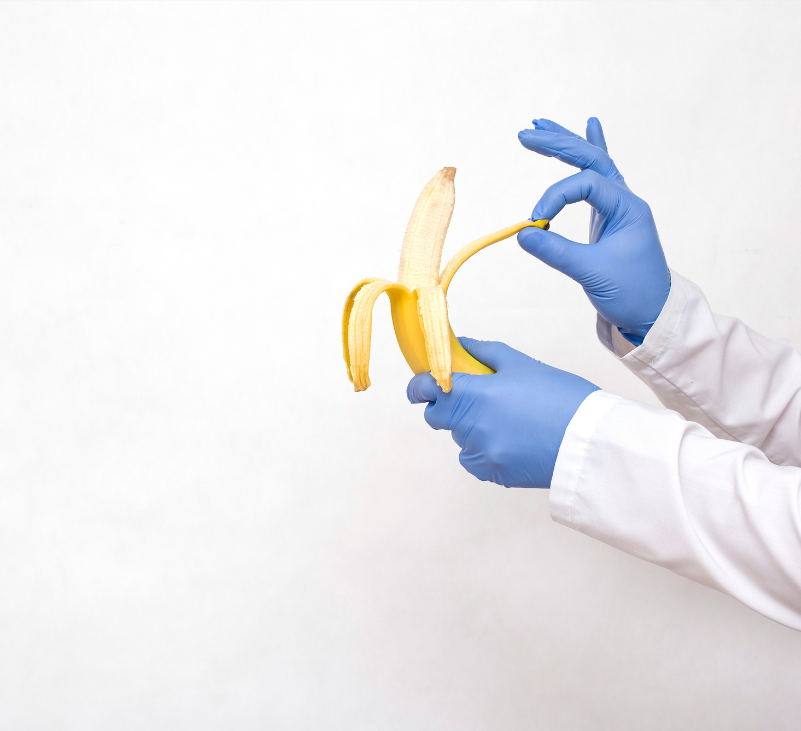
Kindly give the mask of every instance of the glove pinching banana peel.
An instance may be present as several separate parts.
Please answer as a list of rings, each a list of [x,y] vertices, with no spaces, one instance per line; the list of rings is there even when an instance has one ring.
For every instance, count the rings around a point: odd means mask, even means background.
[[[373,306],[378,296],[385,291],[390,298],[392,319],[398,343],[409,366],[415,374],[430,371],[443,392],[450,392],[452,371],[474,374],[492,374],[493,370],[471,356],[459,343],[449,325],[446,298],[448,287],[455,273],[464,262],[481,249],[510,237],[526,227],[548,228],[548,220],[524,221],[478,239],[461,249],[439,274],[441,254],[455,201],[455,168],[445,167],[434,176],[419,196],[406,229],[402,248],[397,282],[376,278],[363,279],[351,291],[346,301],[343,316],[343,349],[349,377],[356,391],[363,391],[371,385],[368,374]]]

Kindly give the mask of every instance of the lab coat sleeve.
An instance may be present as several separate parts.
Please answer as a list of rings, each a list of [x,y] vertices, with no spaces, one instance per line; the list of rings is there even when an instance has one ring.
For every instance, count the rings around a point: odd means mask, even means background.
[[[599,316],[596,331],[603,344],[649,387],[666,407],[703,426],[718,437],[756,446],[775,464],[801,466],[801,355],[790,347],[776,343],[749,328],[736,318],[714,314],[700,289],[693,283],[671,270],[671,290],[665,306],[642,344],[636,348],[622,337],[616,329]]]
[[[570,423],[559,451],[549,496],[552,519],[626,552],[728,594],[767,617],[801,631],[801,522],[799,515],[801,468],[774,465],[756,447],[717,438],[701,425],[687,421],[677,413],[599,391],[587,397]]]

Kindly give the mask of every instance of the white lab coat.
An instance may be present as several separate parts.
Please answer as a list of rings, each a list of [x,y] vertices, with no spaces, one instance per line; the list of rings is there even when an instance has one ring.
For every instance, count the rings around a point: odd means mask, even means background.
[[[602,343],[652,389],[667,409],[656,408],[598,390],[587,398],[570,422],[558,455],[550,493],[552,519],[613,546],[730,595],[769,618],[801,631],[801,354],[747,328],[741,321],[713,313],[699,287],[672,271],[672,286],[666,305],[641,346],[635,348],[599,316],[597,331]]]

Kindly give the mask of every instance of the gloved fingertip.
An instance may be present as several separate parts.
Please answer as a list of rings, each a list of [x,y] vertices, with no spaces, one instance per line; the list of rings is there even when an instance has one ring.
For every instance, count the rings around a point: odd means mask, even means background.
[[[543,236],[544,230],[534,227],[527,227],[520,231],[517,235],[518,244],[528,253],[532,253],[539,248],[539,246],[543,240]],[[534,218],[532,214],[532,220],[539,220]]]
[[[458,336],[457,339],[464,349],[469,353],[475,357],[475,352],[487,343],[483,341],[464,336]]]
[[[590,117],[587,122],[586,136],[588,141],[592,144],[600,148],[606,152],[607,148],[601,123],[597,117]]]
[[[470,353],[470,349],[474,343],[479,342],[474,339],[466,336],[458,336],[457,339],[460,344]]]
[[[541,129],[527,129],[519,131],[518,135],[518,140],[523,146],[532,151],[541,152],[542,142],[541,137],[543,133]],[[543,151],[541,154],[545,154]]]
[[[461,337],[457,339],[468,353],[482,363],[497,371],[509,364],[518,356],[528,357],[511,348],[503,342],[493,341],[476,340],[471,338]],[[472,378],[473,376],[463,374],[465,378]]]
[[[438,394],[441,391],[430,373],[422,373],[414,376],[409,382],[407,386],[407,398],[411,404],[427,403],[436,402]]]

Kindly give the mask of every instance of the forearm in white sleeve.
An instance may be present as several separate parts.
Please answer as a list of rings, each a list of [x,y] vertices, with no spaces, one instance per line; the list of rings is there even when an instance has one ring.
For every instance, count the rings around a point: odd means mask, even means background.
[[[704,426],[718,437],[756,446],[775,464],[801,466],[801,355],[790,347],[776,343],[749,328],[738,319],[714,314],[700,289],[693,283],[671,270],[671,290],[664,308],[642,344],[636,348],[623,338],[616,329],[599,316],[597,329],[599,340],[647,385],[665,406]]]
[[[600,391],[590,394],[571,421],[559,451],[550,492],[550,511],[554,520],[629,553],[728,594],[767,617],[801,631],[801,521],[799,517],[799,499],[801,495],[801,468],[772,464],[763,453],[750,445],[719,439],[697,423],[688,422],[678,414]]]

